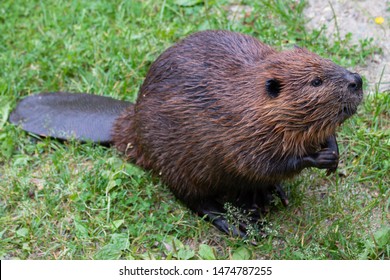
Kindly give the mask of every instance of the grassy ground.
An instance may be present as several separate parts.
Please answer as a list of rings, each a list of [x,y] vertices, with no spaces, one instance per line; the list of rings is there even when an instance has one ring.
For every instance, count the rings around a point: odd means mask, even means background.
[[[362,63],[376,49],[367,41],[351,48],[346,40],[332,43],[319,32],[307,32],[303,27],[302,4],[292,1],[265,0],[241,2],[253,10],[233,15],[231,1],[174,0],[158,1],[64,1],[2,0],[0,4],[0,258],[43,259],[237,259],[379,259],[390,259],[389,191],[390,151],[390,94],[375,92],[366,97],[357,116],[347,122],[338,133],[342,160],[338,174],[326,177],[322,171],[308,170],[286,185],[292,204],[286,209],[276,204],[274,211],[266,217],[268,235],[254,245],[242,240],[223,235],[182,206],[159,180],[123,160],[114,150],[89,144],[61,143],[50,139],[38,140],[6,122],[9,112],[20,98],[37,92],[54,91],[89,92],[133,101],[148,67],[158,54],[180,38],[192,32],[205,29],[228,29],[253,35],[277,48],[287,48],[297,44],[330,58],[347,68]]]

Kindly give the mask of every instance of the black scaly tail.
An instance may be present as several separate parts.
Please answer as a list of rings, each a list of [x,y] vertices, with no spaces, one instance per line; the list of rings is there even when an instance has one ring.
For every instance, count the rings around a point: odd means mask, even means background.
[[[56,93],[45,93],[29,96],[20,101],[15,109],[10,116],[10,122],[21,126],[23,130],[41,136],[48,137],[52,137],[63,140],[75,139],[82,141],[90,141],[102,144],[107,145],[112,143],[112,130],[114,122],[125,109],[133,104],[132,103],[118,100],[108,97],[82,93],[54,92]]]

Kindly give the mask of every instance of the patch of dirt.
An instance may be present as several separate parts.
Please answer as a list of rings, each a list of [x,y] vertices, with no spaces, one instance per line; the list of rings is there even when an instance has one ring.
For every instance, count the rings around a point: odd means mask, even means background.
[[[384,53],[375,55],[367,62],[367,65],[359,67],[355,70],[367,78],[370,93],[378,86],[380,91],[390,91],[390,0],[331,0],[327,1],[309,0],[305,11],[305,15],[309,20],[307,24],[307,29],[321,29],[322,26],[327,26],[326,34],[330,40],[338,31],[342,39],[348,33],[352,33],[352,43],[357,43],[363,39],[372,38],[375,45],[381,48]]]

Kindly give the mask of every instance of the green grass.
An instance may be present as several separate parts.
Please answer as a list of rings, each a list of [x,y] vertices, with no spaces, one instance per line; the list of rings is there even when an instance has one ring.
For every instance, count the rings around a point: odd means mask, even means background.
[[[204,29],[227,29],[250,34],[279,49],[300,45],[331,59],[346,67],[362,64],[376,50],[367,40],[356,46],[348,46],[348,40],[331,42],[319,31],[308,32],[303,28],[302,3],[275,0],[253,1],[240,1],[253,9],[243,17],[232,16],[231,1],[178,0],[174,1],[93,1],[23,1],[1,0],[0,8],[0,258],[5,259],[213,259],[359,259],[390,259],[390,193],[389,189],[390,157],[390,94],[376,92],[367,96],[357,115],[343,126],[338,135],[342,160],[338,174],[326,177],[322,171],[307,170],[286,185],[292,204],[286,209],[276,204],[274,211],[266,217],[268,235],[254,245],[240,239],[223,235],[182,206],[159,180],[131,164],[124,162],[114,150],[90,144],[61,143],[51,139],[38,140],[5,121],[10,111],[22,97],[38,92],[53,91],[90,92],[133,101],[150,64],[162,51],[187,34]]]

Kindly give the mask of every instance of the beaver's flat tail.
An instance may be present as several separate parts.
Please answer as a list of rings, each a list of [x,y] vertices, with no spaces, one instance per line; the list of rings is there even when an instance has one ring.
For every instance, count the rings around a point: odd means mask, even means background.
[[[125,109],[133,104],[132,103],[113,99],[113,98],[82,93],[54,92],[56,93],[46,93],[29,96],[20,101],[10,117],[10,122],[21,126],[24,130],[41,136],[58,138],[64,140],[74,139],[82,141],[90,141],[102,144],[112,144],[112,131],[114,122]]]

